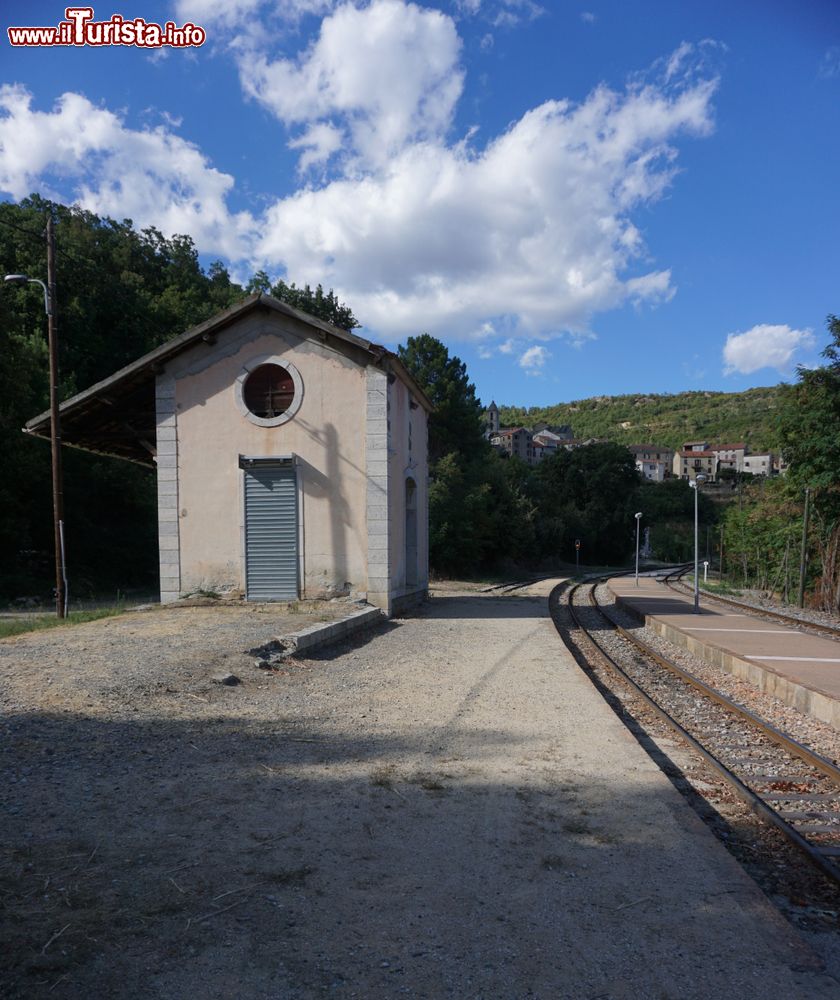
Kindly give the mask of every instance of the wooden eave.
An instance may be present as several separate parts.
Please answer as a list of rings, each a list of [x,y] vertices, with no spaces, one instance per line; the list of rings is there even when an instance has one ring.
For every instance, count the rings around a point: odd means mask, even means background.
[[[369,356],[370,361],[399,377],[428,413],[433,409],[432,404],[397,356],[385,348],[296,309],[264,293],[257,293],[174,338],[61,404],[60,413],[62,443],[96,453],[122,458],[153,468],[156,436],[155,380],[168,361],[199,342],[213,343],[218,333],[255,308],[278,312],[302,323],[322,342],[330,338],[361,350]],[[23,431],[39,437],[50,438],[50,410],[27,421]]]

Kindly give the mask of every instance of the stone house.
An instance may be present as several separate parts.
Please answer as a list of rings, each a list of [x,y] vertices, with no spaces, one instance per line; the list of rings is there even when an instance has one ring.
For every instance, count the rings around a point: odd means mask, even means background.
[[[662,460],[657,460],[643,459],[637,457],[635,460],[636,469],[646,480],[654,482],[664,482],[666,478],[670,478],[672,474],[671,470],[672,464]]]
[[[676,451],[673,460],[673,476],[691,480],[699,473],[704,474],[711,483],[717,480],[718,460],[716,452],[708,449],[702,450],[698,448],[690,448]]]
[[[715,446],[714,449],[718,455],[719,471],[728,469],[738,472],[743,471],[744,458],[747,453],[747,447],[745,443],[741,443],[723,444]]]
[[[666,447],[653,444],[640,444],[636,445],[629,445],[628,449],[633,456],[637,471],[647,480],[657,482],[662,482],[666,479],[671,477],[673,465],[674,451]]]
[[[292,308],[266,294],[257,294],[173,339],[61,405],[63,442],[126,459],[157,469],[161,601],[166,602],[203,589],[255,601],[306,599],[354,593],[389,612],[424,595],[428,584],[428,498],[427,419],[433,406],[396,355],[384,348]],[[26,431],[49,437],[49,412],[29,421]]]
[[[742,467],[742,471],[754,475],[769,476],[774,473],[776,467],[775,458],[772,453],[754,454],[748,452],[743,458]]]
[[[492,434],[490,438],[490,443],[504,454],[517,457],[527,464],[532,465],[537,464],[538,460],[531,432],[521,427],[504,428]]]

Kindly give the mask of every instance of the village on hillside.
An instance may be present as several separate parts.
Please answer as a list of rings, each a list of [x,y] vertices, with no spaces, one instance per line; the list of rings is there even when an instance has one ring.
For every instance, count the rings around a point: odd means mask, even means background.
[[[662,482],[673,478],[690,479],[702,472],[711,483],[735,478],[739,475],[770,476],[784,473],[786,467],[782,455],[769,452],[753,453],[746,442],[716,444],[703,440],[684,442],[683,447],[676,450],[656,444],[631,444],[626,447],[634,458],[637,471],[649,482]],[[493,447],[503,455],[517,458],[533,467],[561,449],[570,450],[606,440],[601,438],[576,438],[570,425],[551,426],[545,423],[537,423],[531,431],[523,426],[501,427],[498,405],[493,400],[485,413],[486,428],[485,437]]]

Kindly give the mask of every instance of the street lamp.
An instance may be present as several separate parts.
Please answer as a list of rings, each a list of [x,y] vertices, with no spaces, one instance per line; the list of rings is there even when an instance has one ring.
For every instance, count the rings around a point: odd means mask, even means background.
[[[698,473],[694,480],[690,481],[690,486],[695,490],[694,497],[694,613],[700,614],[699,601],[699,559],[698,536],[698,501],[699,487],[706,481],[707,477],[703,473]]]
[[[639,585],[639,551],[640,529],[640,521],[642,516],[642,512],[638,512],[635,514],[636,528],[636,543],[635,566],[635,583],[638,588]]]
[[[44,298],[45,312],[48,317],[51,315],[51,306],[48,288],[44,282],[36,278],[31,278],[26,275],[20,274],[8,274],[4,276],[4,282],[13,285],[22,285],[28,283],[36,283],[40,285],[43,291]]]
[[[63,482],[61,456],[61,442],[58,395],[57,323],[55,305],[55,242],[52,216],[48,216],[46,229],[47,245],[47,283],[24,274],[8,274],[4,276],[4,283],[20,286],[29,283],[39,284],[43,290],[45,311],[47,316],[50,380],[51,442],[55,559],[56,573],[56,611],[59,618],[66,617],[68,595],[65,560],[63,506]]]

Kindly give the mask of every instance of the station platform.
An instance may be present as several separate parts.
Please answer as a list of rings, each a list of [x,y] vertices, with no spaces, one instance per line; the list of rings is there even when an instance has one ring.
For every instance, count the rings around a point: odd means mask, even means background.
[[[840,641],[799,631],[796,627],[770,621],[739,610],[727,611],[724,606],[715,604],[700,594],[700,615],[694,612],[692,595],[683,597],[655,578],[639,576],[638,587],[633,576],[611,578],[607,584],[617,604],[637,615],[658,634],[710,663],[746,680],[789,705],[840,730]]]

